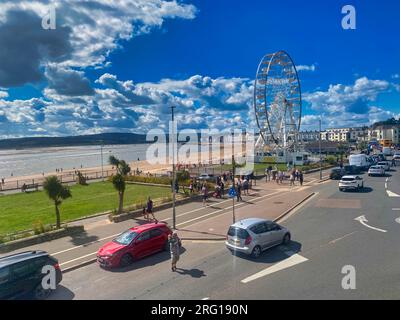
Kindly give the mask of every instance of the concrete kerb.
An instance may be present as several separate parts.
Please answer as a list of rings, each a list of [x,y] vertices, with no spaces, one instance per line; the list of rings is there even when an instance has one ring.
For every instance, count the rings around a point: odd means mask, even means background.
[[[291,212],[296,208],[302,204],[310,198],[314,196],[317,193],[313,192],[312,193],[305,197],[304,199],[297,203],[293,206],[287,210],[279,216],[272,221],[277,222],[279,221]]]

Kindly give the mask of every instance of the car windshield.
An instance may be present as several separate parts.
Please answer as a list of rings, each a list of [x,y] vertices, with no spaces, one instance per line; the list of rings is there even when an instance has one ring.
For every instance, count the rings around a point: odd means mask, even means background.
[[[124,245],[127,245],[131,243],[133,239],[137,236],[137,233],[133,231],[129,230],[123,233],[113,240],[113,242]]]
[[[348,178],[342,178],[342,181],[353,181],[356,179],[354,178],[346,177]]]
[[[232,227],[232,226],[229,228],[228,235],[232,237],[237,237],[241,239],[245,239],[249,236],[248,232],[244,229],[236,227]]]

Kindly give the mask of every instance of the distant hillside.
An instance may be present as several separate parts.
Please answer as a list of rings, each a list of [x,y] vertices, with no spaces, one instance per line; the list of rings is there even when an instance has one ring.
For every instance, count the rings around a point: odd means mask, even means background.
[[[0,140],[0,149],[21,149],[32,148],[53,147],[74,146],[97,145],[103,144],[107,145],[116,144],[137,144],[146,143],[146,136],[144,135],[128,133],[103,133],[105,134],[100,134],[80,136],[58,137],[31,137]]]

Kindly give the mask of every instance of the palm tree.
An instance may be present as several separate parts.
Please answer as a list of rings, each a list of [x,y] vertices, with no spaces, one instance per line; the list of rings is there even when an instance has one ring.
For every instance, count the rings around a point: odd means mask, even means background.
[[[109,159],[109,163],[117,167],[117,171],[118,173],[112,178],[112,182],[119,195],[119,205],[118,214],[122,213],[124,197],[125,187],[126,187],[125,180],[126,175],[131,171],[130,167],[124,160],[120,160],[114,156],[110,156]]]
[[[126,185],[124,177],[120,174],[118,174],[112,177],[112,181],[114,188],[118,191],[119,197],[119,203],[118,214],[121,214],[122,212],[123,207],[124,195]]]
[[[50,176],[45,179],[43,187],[46,193],[50,199],[54,201],[56,214],[56,228],[59,229],[61,228],[61,222],[59,208],[63,200],[72,197],[71,193],[69,188],[65,186],[60,182],[56,176]]]

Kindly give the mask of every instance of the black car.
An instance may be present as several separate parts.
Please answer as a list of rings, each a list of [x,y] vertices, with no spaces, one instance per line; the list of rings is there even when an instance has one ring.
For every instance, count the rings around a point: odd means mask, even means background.
[[[356,175],[361,173],[361,172],[360,168],[354,165],[345,165],[344,168],[344,173],[347,175]]]
[[[50,266],[54,267],[56,277],[55,282],[58,286],[62,279],[62,274],[57,260],[44,251],[29,251],[2,257],[0,259],[0,299],[11,299],[26,298],[43,299],[48,297],[52,290],[50,289],[45,289],[42,285],[42,280],[46,275],[46,273],[42,273],[44,266]]]
[[[345,173],[343,168],[337,167],[338,168],[333,168],[330,173],[330,179],[335,180],[340,180],[341,178]]]

